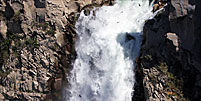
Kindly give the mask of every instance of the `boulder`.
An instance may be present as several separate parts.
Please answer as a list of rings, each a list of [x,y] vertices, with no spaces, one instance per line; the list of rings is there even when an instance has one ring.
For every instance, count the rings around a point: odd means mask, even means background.
[[[180,50],[179,49],[179,42],[178,44],[179,41],[178,36],[174,33],[168,33],[166,34],[167,38],[168,39],[172,41],[174,46],[176,47],[176,51]]]

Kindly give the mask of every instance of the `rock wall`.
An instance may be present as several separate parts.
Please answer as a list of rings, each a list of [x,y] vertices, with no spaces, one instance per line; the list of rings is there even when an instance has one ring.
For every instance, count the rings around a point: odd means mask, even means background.
[[[103,5],[112,5],[115,0],[0,0],[0,100],[40,100],[57,101],[62,100],[62,90],[67,84],[66,76],[67,76],[72,67],[72,63],[75,58],[76,54],[74,50],[74,43],[76,34],[74,25],[81,11],[84,10],[86,15],[88,14],[90,9],[94,7],[99,7]],[[156,14],[155,18],[146,22],[144,28],[143,42],[140,57],[136,60],[138,67],[136,71],[137,83],[135,89],[133,100],[138,101],[146,100],[150,101],[161,100],[179,100],[183,101],[188,100],[197,101],[201,101],[201,62],[200,58],[201,54],[201,44],[200,40],[201,26],[201,0],[156,0],[157,5],[162,6],[167,3],[164,10]],[[165,1],[159,4],[159,2]]]
[[[115,2],[112,0],[0,0],[0,101],[9,100],[15,100],[42,101],[40,100],[57,101],[62,100],[62,88],[66,86],[67,82],[66,77],[68,73],[72,67],[72,63],[75,58],[76,54],[74,50],[74,43],[76,35],[75,28],[74,26],[76,21],[80,14],[81,10],[89,10],[95,6],[109,5]]]
[[[200,31],[201,22],[200,18],[201,12],[200,13],[201,7],[200,0],[161,0],[163,1],[158,0],[160,1],[155,3],[165,2],[168,6],[164,6],[164,10],[156,14],[155,18],[146,22],[144,28],[144,38],[141,51],[141,55],[138,60],[138,68],[137,72],[139,76],[138,76],[137,81],[138,81],[136,90],[141,89],[137,95],[141,95],[138,97],[134,97],[134,99],[144,99],[149,101],[153,101],[158,100],[158,101],[165,100],[187,101],[188,100],[197,101],[201,100],[201,78],[200,80],[201,74],[201,70],[200,62],[201,64],[200,55]],[[140,79],[138,78],[144,76]]]

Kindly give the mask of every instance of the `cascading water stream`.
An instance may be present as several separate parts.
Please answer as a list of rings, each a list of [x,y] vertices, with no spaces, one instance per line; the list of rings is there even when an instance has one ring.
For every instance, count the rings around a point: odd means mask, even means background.
[[[71,72],[71,76],[68,79],[71,85],[69,90],[70,94],[66,97],[68,101],[131,101],[132,97],[133,89],[135,81],[134,77],[135,75],[134,71],[135,67],[135,60],[139,53],[141,42],[141,34],[145,20],[149,18],[153,15],[151,11],[153,9],[149,5],[149,0],[127,0],[123,1],[117,1],[116,5],[110,6],[104,6],[95,10],[95,14],[91,13],[89,16],[85,16],[83,12],[81,14],[76,24],[77,36],[76,44],[75,46],[77,54],[77,58],[75,61],[73,69]]]

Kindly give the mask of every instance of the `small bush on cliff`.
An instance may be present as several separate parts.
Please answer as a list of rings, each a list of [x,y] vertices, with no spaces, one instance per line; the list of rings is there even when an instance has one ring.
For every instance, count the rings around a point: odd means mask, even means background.
[[[1,39],[0,42],[0,68],[2,66],[9,56],[9,49],[11,42],[11,40],[9,39]]]
[[[165,76],[166,74],[166,78],[165,82],[166,80],[165,87],[166,87],[165,90],[167,95],[171,98],[173,96],[174,96],[180,101],[189,101],[189,99],[185,98],[183,95],[182,87],[183,85],[183,81],[182,79],[178,79],[178,78],[168,71],[168,65],[167,67],[166,63],[160,63],[159,67],[158,65],[157,68],[157,69],[163,73]]]
[[[28,46],[32,47],[33,48],[38,48],[39,46],[38,41],[35,39],[33,39],[29,38],[25,40],[25,44]]]
[[[0,77],[4,77],[3,78],[7,76],[11,71],[5,71],[7,72],[0,71]]]
[[[19,11],[18,11],[14,14],[13,19],[17,21],[18,21],[20,17],[21,12]]]
[[[15,34],[11,32],[7,32],[6,35],[7,38],[3,39],[5,38],[1,38],[0,41],[0,68],[4,63],[5,65],[6,61],[8,58],[10,54],[10,47],[13,47],[11,48],[14,53],[17,54],[18,54],[17,52],[18,48],[19,50],[21,46],[20,40],[20,36],[19,38],[18,34]],[[14,46],[11,46],[12,42],[14,42]]]
[[[4,40],[0,43],[1,49],[2,50],[8,50],[10,45],[10,40],[6,39],[2,39]]]
[[[2,12],[0,12],[0,20],[3,20],[4,16]]]
[[[47,30],[48,26],[49,26],[48,22],[44,22],[46,23],[40,23],[36,26],[42,28],[43,31]]]
[[[52,35],[56,34],[55,30],[51,28],[45,33],[51,36],[54,36]]]
[[[151,61],[152,59],[153,61],[152,55],[146,55],[144,58]]]

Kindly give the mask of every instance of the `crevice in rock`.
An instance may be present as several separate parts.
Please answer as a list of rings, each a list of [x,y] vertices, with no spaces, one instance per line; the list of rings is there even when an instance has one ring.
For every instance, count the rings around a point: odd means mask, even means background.
[[[6,5],[4,14],[7,20],[11,19],[14,15],[15,13],[13,9],[12,8],[9,3],[6,2]]]
[[[145,95],[143,81],[143,76],[144,78],[143,71],[141,65],[141,59],[136,59],[137,61],[136,62],[137,64],[135,73],[135,77],[136,83],[135,84],[134,91],[132,99],[132,101],[145,101]]]

